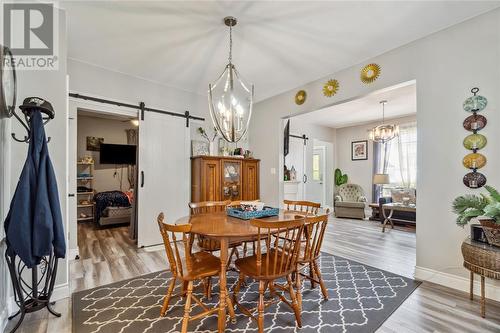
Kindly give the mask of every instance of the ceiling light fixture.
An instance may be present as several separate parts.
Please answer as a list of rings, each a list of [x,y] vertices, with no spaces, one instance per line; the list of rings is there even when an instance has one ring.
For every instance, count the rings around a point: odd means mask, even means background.
[[[382,104],[382,124],[377,126],[373,128],[369,131],[369,139],[381,143],[385,143],[393,139],[399,135],[399,126],[394,124],[385,124],[385,104],[388,102],[385,100],[383,100],[379,102]]]
[[[214,125],[218,130],[226,141],[231,142],[239,142],[247,132],[252,112],[254,89],[253,84],[248,84],[243,81],[232,62],[232,27],[237,24],[237,19],[233,17],[229,16],[224,18],[224,24],[229,27],[229,52],[228,63],[222,73],[215,82],[209,84],[208,96],[210,113]]]
[[[137,119],[133,119],[129,121],[135,126],[138,127],[139,125],[139,120]]]

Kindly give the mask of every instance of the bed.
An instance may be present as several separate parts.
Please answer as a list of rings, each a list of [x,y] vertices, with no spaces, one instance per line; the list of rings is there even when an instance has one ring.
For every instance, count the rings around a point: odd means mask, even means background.
[[[102,226],[120,224],[129,224],[131,220],[132,212],[131,197],[122,191],[107,191],[98,193],[93,197],[96,204],[95,217],[95,222]]]

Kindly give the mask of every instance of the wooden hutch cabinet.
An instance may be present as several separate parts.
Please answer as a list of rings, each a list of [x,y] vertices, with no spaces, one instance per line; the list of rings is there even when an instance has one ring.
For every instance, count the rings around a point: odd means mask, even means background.
[[[195,156],[191,158],[191,202],[209,201],[236,200],[255,200],[259,199],[259,159],[245,159],[233,157],[209,156]]]

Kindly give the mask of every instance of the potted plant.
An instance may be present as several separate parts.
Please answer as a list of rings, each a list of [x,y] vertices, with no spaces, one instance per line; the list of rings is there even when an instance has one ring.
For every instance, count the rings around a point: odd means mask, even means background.
[[[486,185],[485,188],[489,194],[474,195],[470,194],[460,196],[455,199],[452,204],[453,212],[457,214],[456,224],[463,226],[467,224],[473,219],[477,219],[481,224],[489,243],[496,246],[500,246],[500,193],[493,187]]]

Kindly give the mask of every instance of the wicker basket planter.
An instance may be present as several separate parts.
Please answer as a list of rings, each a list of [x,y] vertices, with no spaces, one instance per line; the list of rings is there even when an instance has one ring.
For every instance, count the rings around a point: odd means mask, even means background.
[[[495,246],[500,247],[500,224],[495,223],[494,220],[488,219],[479,219],[480,222],[484,232],[489,244]]]

